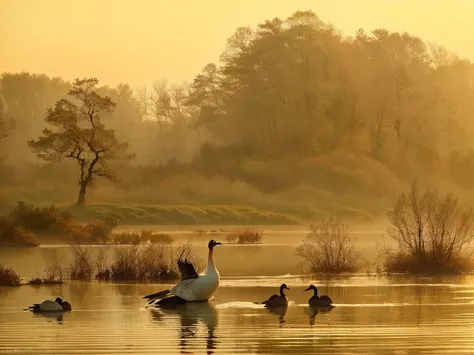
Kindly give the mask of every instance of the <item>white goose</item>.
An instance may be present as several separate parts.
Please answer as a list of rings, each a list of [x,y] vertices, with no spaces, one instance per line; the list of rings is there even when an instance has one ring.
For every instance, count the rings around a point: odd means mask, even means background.
[[[223,245],[211,239],[208,244],[209,252],[207,266],[203,273],[198,274],[193,265],[188,260],[182,261],[180,256],[177,262],[181,275],[181,281],[169,290],[160,291],[143,297],[148,300],[148,304],[164,305],[190,302],[207,301],[213,297],[219,287],[220,279],[220,275],[215,266],[213,255],[213,248],[217,245]]]

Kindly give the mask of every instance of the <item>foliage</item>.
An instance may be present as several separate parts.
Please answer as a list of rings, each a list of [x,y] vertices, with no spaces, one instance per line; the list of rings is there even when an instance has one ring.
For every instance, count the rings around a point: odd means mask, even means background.
[[[47,267],[44,276],[39,277],[35,277],[27,281],[29,285],[52,285],[63,284],[65,281],[64,272],[62,266],[57,262]]]
[[[402,193],[392,208],[387,214],[390,224],[388,234],[397,244],[396,251],[386,250],[386,269],[390,272],[423,273],[455,273],[469,271],[474,267],[469,257],[471,250],[471,245],[474,240],[474,212],[472,208],[465,208],[461,206],[457,197],[448,193],[441,197],[437,190],[428,189],[424,191],[420,191],[417,181],[412,183],[409,194]]]
[[[352,236],[348,225],[338,218],[330,217],[316,224],[309,225],[310,231],[300,245],[297,247],[296,254],[305,261],[310,264],[310,272],[338,273],[353,272],[357,270],[358,266],[357,264],[358,254],[355,250],[355,241]]]
[[[91,280],[94,275],[94,267],[92,257],[90,253],[90,249],[86,247],[82,247],[77,245],[71,247],[73,254],[73,260],[69,267],[69,275],[71,280]]]
[[[248,228],[246,229],[238,229],[232,232],[226,236],[226,240],[231,243],[244,244],[258,244],[262,243],[263,239],[263,230],[257,230]]]
[[[0,245],[17,246],[38,246],[38,242],[36,236],[30,231],[22,226],[21,226],[10,221],[4,217],[0,217]]]
[[[0,286],[17,286],[21,285],[21,279],[20,277],[13,269],[5,267],[5,266],[0,264]]]
[[[110,160],[127,160],[133,158],[133,154],[127,153],[129,145],[118,140],[113,129],[107,129],[100,116],[110,114],[116,105],[109,97],[102,97],[95,92],[94,87],[99,83],[95,77],[88,79],[76,79],[68,94],[74,101],[80,102],[79,106],[73,101],[62,99],[56,102],[54,109],[48,109],[45,122],[56,129],[46,128],[42,131],[43,135],[36,140],[29,141],[28,144],[38,156],[46,161],[60,161],[68,159],[75,160],[80,167],[78,205],[83,205],[85,201],[86,190],[97,176],[114,181],[118,180],[107,165]]]
[[[128,142],[137,156],[133,165],[103,156],[96,165],[105,175],[120,172],[122,183],[120,190],[103,179],[93,179],[95,187],[87,196],[97,205],[122,205],[117,214],[125,221],[183,224],[216,223],[241,224],[284,224],[311,221],[335,215],[348,219],[370,220],[381,215],[390,205],[394,192],[417,175],[430,176],[441,190],[447,187],[459,188],[461,199],[473,200],[471,182],[474,172],[473,147],[468,138],[474,128],[471,118],[474,107],[474,68],[471,62],[439,47],[430,46],[416,36],[379,29],[367,33],[361,30],[346,38],[311,11],[297,11],[288,17],[268,19],[255,28],[239,27],[229,39],[220,58],[220,64],[208,63],[189,85],[173,85],[162,79],[151,88],[135,92],[126,84],[96,87],[97,79],[77,80],[72,84],[60,79],[29,73],[4,73],[1,80],[0,93],[5,103],[7,117],[15,121],[15,128],[3,142],[7,156],[1,164],[0,208],[20,197],[26,200],[64,203],[76,198],[70,188],[80,181],[85,184],[88,174],[79,180],[73,164],[81,161],[70,158],[71,164],[50,161],[46,164],[37,164],[26,142],[40,154],[46,154],[43,148],[62,143],[61,148],[75,148],[74,137],[91,155],[90,164],[95,155],[86,143],[95,129],[79,124],[78,108],[88,106],[83,100],[61,99],[68,93],[91,95],[89,104],[103,104],[110,109],[106,128],[104,115],[97,116],[102,125],[93,149],[101,149],[104,140],[110,143]],[[74,122],[70,126],[48,127],[48,135],[41,135],[43,110],[50,107],[46,119],[54,123]],[[220,207],[235,205],[252,207],[260,212],[227,210]],[[166,206],[156,212],[143,211],[140,206]],[[95,209],[78,213],[101,214]],[[129,156],[125,150],[113,157]],[[195,206],[205,213],[189,208]]]

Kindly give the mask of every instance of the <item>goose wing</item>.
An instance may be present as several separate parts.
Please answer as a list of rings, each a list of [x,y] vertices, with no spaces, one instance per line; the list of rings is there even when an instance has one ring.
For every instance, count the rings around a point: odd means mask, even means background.
[[[180,259],[178,259],[177,263],[179,271],[180,271],[181,275],[181,280],[195,279],[199,277],[199,275],[195,269],[192,263],[190,262],[186,259],[183,261]]]
[[[277,299],[280,296],[277,294],[273,294],[273,295],[269,297],[270,298],[262,302],[262,304],[268,304]]]

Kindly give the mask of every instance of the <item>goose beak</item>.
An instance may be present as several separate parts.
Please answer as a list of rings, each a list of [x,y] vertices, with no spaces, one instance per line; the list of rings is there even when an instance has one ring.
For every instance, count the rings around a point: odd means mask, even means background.
[[[222,243],[220,242],[216,242],[215,245],[222,245]]]
[[[290,290],[290,288],[289,287],[285,287],[285,289]]]
[[[308,288],[303,291],[307,291],[311,289],[309,286]]]

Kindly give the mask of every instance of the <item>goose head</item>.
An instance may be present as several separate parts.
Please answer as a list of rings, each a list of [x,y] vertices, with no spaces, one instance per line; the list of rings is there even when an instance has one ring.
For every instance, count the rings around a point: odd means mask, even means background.
[[[290,288],[288,288],[286,284],[282,284],[280,287],[280,294],[283,295],[284,295],[284,291],[285,289],[290,290]]]
[[[211,250],[217,245],[222,245],[222,243],[221,242],[217,242],[214,240],[210,240],[208,244],[208,248]]]
[[[315,286],[311,284],[308,288],[303,291],[306,291],[313,290],[315,295],[319,294],[318,293],[318,290]]]
[[[59,297],[58,296],[55,300],[55,302],[61,305],[62,305],[63,302],[61,298]]]

